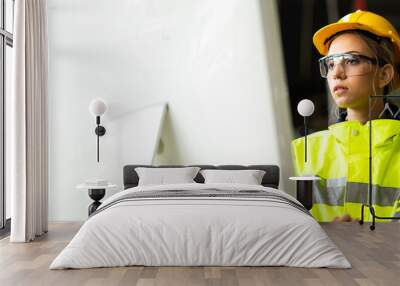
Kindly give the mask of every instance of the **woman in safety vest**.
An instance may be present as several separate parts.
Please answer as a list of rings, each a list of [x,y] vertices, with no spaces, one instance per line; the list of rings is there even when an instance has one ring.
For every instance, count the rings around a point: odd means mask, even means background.
[[[313,190],[314,204],[311,212],[318,221],[347,221],[361,218],[361,205],[368,203],[369,163],[369,97],[375,95],[385,95],[396,89],[399,77],[400,49],[400,38],[395,28],[384,18],[368,11],[358,11],[347,15],[335,23],[323,27],[314,34],[313,43],[323,57],[319,61],[321,76],[327,79],[330,92],[339,110],[338,123],[332,125],[326,130],[314,133],[308,136],[308,157],[306,163],[304,156],[304,138],[293,140],[292,145],[296,175],[314,174],[322,179],[314,183]],[[400,119],[399,108],[383,97],[371,98],[372,150],[372,178],[373,202],[377,216],[391,217],[400,215]],[[372,220],[367,210],[365,221]]]

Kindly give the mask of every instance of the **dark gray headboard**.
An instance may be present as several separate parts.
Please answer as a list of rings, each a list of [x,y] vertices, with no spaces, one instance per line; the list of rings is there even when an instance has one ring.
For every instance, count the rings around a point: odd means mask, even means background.
[[[231,170],[235,170],[254,169],[267,171],[262,180],[262,185],[268,187],[278,188],[279,184],[279,167],[275,165],[251,165],[247,166],[237,165],[221,165],[217,166],[211,165],[187,165],[190,166],[194,166],[199,167],[202,169],[212,169]],[[124,189],[135,187],[138,185],[139,178],[135,170],[136,167],[147,167],[156,168],[160,167],[167,168],[186,167],[182,165],[162,165],[158,166],[146,165],[125,165],[123,171],[123,175]],[[204,179],[200,173],[194,179],[198,183],[204,183]]]

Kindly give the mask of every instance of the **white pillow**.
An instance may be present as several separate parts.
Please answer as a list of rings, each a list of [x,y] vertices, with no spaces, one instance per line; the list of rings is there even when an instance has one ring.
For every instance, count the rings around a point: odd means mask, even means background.
[[[138,186],[151,185],[178,184],[191,183],[195,183],[194,179],[201,168],[197,167],[192,167],[170,168],[156,168],[137,167],[135,170],[139,177]]]
[[[261,170],[229,170],[208,169],[200,171],[200,172],[204,178],[206,183],[229,183],[244,184],[257,185],[261,185],[264,176],[266,172]]]

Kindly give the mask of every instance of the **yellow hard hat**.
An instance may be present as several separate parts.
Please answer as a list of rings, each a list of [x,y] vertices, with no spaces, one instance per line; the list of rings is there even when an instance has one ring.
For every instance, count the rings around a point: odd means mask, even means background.
[[[345,16],[335,23],[327,25],[316,32],[313,37],[313,43],[321,55],[325,55],[328,53],[329,39],[337,33],[348,30],[363,30],[378,36],[390,39],[393,45],[398,58],[400,58],[400,37],[394,26],[387,20],[381,16],[378,15],[371,12],[358,10]]]

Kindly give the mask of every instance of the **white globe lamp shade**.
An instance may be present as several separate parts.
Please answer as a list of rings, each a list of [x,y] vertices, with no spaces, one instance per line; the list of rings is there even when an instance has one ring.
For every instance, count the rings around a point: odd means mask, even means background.
[[[305,117],[311,116],[314,112],[314,105],[312,101],[307,99],[302,99],[298,104],[297,109],[299,114]]]
[[[94,116],[101,116],[106,112],[107,108],[107,106],[103,100],[99,98],[95,99],[90,102],[89,109],[90,113]]]

